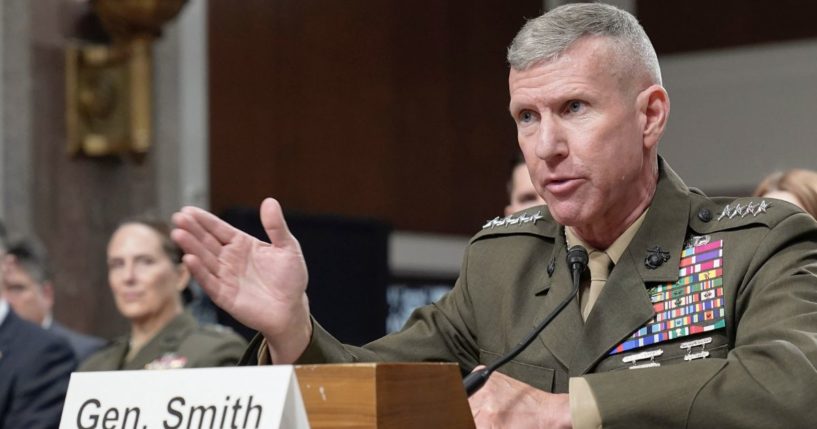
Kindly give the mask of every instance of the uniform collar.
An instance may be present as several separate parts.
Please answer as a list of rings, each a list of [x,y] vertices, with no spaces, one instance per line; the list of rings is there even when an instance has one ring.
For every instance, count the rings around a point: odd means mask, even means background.
[[[670,167],[663,158],[658,156],[659,176],[652,202],[642,217],[640,225],[636,222],[610,247],[616,247],[617,257],[614,261],[617,265],[623,258],[632,259],[639,275],[644,282],[658,282],[677,281],[681,249],[686,238],[691,203],[689,189]],[[542,279],[541,286],[535,289],[535,294],[542,294],[550,289],[554,272],[567,269],[565,258],[567,244],[565,238],[567,234],[564,226],[553,223],[554,234],[548,234],[554,237],[554,246],[549,261],[548,272]],[[654,253],[668,258],[653,268],[647,266],[647,260]],[[627,233],[634,234],[629,241],[623,236]]]
[[[124,369],[142,369],[157,357],[167,353],[172,353],[176,352],[182,342],[196,326],[196,321],[189,313],[184,312],[174,318],[140,349],[130,361],[124,363]]]
[[[643,282],[674,282],[678,280],[678,270],[682,248],[687,235],[691,205],[689,189],[663,159],[659,156],[659,178],[655,194],[645,219],[622,256],[633,258]]]
[[[639,229],[646,215],[648,208],[606,249],[596,249],[588,244],[575,233],[572,227],[565,227],[566,242],[569,248],[575,245],[579,245],[583,247],[590,253],[597,251],[604,251],[609,257],[613,264],[617,264],[625,250],[626,250],[636,233]]]

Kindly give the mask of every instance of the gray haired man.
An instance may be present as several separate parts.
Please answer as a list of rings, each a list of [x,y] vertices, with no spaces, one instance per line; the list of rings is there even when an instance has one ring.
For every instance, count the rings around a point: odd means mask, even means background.
[[[652,45],[634,16],[602,3],[561,6],[525,24],[509,48],[510,112],[517,126],[519,143],[535,188],[548,205],[536,221],[490,222],[470,242],[456,287],[437,303],[417,311],[402,330],[359,348],[338,343],[310,316],[306,290],[308,275],[297,240],[289,233],[276,200],[264,200],[260,216],[272,244],[257,241],[201,209],[185,208],[173,217],[178,229],[172,234],[188,254],[184,259],[215,302],[247,325],[258,329],[264,340],[254,342],[264,362],[453,361],[466,372],[495,361],[519,342],[540,320],[566,298],[573,300],[526,350],[494,374],[469,401],[478,428],[721,428],[812,427],[817,418],[817,223],[806,214],[761,198],[710,198],[686,186],[658,154],[658,144],[667,124],[670,106]],[[572,279],[565,258],[568,246],[583,245],[590,254],[590,275],[584,274],[578,297],[570,297]]]

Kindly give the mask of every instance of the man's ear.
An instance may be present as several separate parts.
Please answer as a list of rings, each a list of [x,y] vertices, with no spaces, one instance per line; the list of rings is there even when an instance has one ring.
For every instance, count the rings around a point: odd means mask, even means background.
[[[49,309],[53,308],[54,302],[54,291],[53,284],[49,281],[47,281],[42,284],[42,290],[43,296],[47,304]]]
[[[653,149],[658,143],[665,130],[670,111],[670,101],[666,90],[661,86],[656,84],[649,87],[643,91],[638,96],[637,103],[642,120],[642,129],[645,148],[649,150]]]

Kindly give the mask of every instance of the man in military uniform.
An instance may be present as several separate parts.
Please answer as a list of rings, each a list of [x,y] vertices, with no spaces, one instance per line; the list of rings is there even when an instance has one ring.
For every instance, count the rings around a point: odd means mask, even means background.
[[[174,237],[188,253],[184,260],[218,304],[261,333],[263,340],[255,342],[262,362],[457,361],[465,372],[494,361],[511,349],[570,292],[572,280],[565,258],[569,246],[583,245],[591,257],[579,294],[529,348],[495,374],[469,401],[478,427],[675,428],[812,427],[817,416],[817,226],[812,218],[772,199],[711,199],[687,187],[658,155],[657,146],[669,116],[669,103],[654,50],[634,16],[600,3],[561,6],[523,26],[509,49],[511,113],[517,125],[519,141],[535,186],[548,204],[486,223],[469,245],[457,285],[442,301],[417,311],[401,331],[359,348],[340,344],[310,318],[306,290],[307,272],[297,241],[287,230],[279,204],[270,198],[262,203],[261,217],[272,244],[260,243],[200,209],[186,208],[174,216]]]

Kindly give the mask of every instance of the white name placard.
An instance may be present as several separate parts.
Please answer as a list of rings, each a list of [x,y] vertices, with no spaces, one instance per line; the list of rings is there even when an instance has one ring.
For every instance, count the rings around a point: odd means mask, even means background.
[[[59,429],[265,429],[270,428],[309,429],[308,421],[294,370],[291,365],[221,368],[72,373]]]

